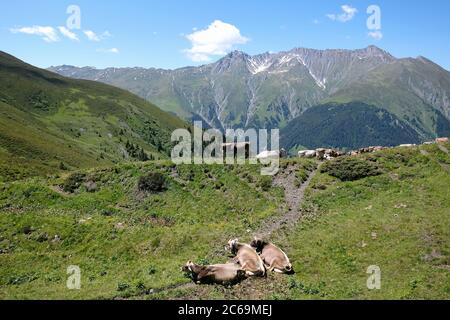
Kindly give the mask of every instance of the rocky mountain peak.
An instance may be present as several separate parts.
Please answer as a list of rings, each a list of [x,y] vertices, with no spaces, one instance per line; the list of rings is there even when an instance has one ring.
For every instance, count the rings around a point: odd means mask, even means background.
[[[389,53],[382,49],[376,46],[372,45],[360,50],[356,50],[357,53],[362,54],[364,58],[377,58],[382,60],[386,62],[390,62],[396,60],[396,58]]]
[[[237,50],[235,50],[231,52],[227,55],[228,58],[233,59],[245,59],[249,57],[249,55],[244,52]]]
[[[245,65],[250,57],[249,55],[241,51],[236,50],[231,52],[221,59],[214,64],[213,65],[212,73],[220,73],[229,71],[234,68],[240,68]]]

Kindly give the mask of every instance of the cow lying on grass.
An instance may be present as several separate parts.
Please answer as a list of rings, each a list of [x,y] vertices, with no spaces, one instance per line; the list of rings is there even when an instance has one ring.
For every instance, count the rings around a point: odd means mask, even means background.
[[[233,262],[238,263],[241,267],[245,271],[247,276],[265,276],[266,272],[264,264],[261,258],[257,253],[250,245],[238,242],[238,239],[228,241],[228,248],[235,257],[233,258]]]
[[[273,244],[265,241],[263,239],[255,237],[250,245],[258,252],[266,267],[270,271],[274,271],[280,273],[289,274],[293,274],[294,271],[287,255],[279,248]]]
[[[229,264],[222,264],[202,266],[194,264],[192,261],[188,261],[185,266],[182,267],[182,271],[189,275],[192,280],[197,284],[213,284],[232,285],[238,283],[246,278],[246,272],[239,265],[231,263]]]

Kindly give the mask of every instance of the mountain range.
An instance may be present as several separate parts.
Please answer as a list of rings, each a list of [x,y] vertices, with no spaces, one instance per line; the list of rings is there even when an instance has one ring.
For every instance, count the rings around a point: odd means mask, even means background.
[[[187,67],[173,70],[134,68],[116,68],[98,69],[90,67],[81,68],[70,66],[51,67],[50,70],[69,77],[99,81],[128,90],[187,120],[202,120],[209,126],[221,129],[232,128],[286,128],[291,121],[304,115],[306,110],[328,103],[335,105],[358,102],[389,113],[389,119],[393,119],[413,132],[414,140],[422,141],[442,135],[447,135],[450,131],[450,73],[424,57],[400,59],[375,46],[357,50],[320,50],[300,48],[278,53],[266,53],[253,56],[237,51],[232,52],[217,62],[197,67]],[[303,137],[302,141],[289,141],[288,145],[312,145],[310,137]],[[336,147],[350,147],[362,145],[357,141],[351,145],[337,143]],[[348,123],[352,126],[366,126],[363,116],[358,123]],[[376,134],[370,142],[377,143]]]

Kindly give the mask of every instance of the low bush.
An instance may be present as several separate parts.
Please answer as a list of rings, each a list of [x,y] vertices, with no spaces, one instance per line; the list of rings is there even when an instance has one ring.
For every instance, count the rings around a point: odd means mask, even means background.
[[[258,181],[257,186],[259,187],[264,191],[266,192],[270,190],[272,187],[272,177],[270,176],[264,176]]]
[[[126,283],[118,283],[117,287],[117,291],[122,292],[128,290],[130,287],[130,285]]]
[[[309,175],[309,174],[305,169],[301,168],[302,169],[298,169],[295,174],[298,181],[300,185],[304,183],[308,179]]]
[[[353,157],[342,157],[335,160],[327,162],[321,167],[321,172],[326,173],[343,181],[353,181],[361,179],[366,177],[375,176],[381,174],[381,171],[375,163]]]
[[[76,191],[82,184],[83,183],[85,178],[85,174],[79,173],[73,173],[65,180],[61,187],[65,192],[72,193]]]
[[[156,193],[161,192],[167,189],[166,180],[165,176],[163,174],[156,172],[152,172],[147,175],[143,176],[140,177],[138,183],[138,189],[141,191]]]

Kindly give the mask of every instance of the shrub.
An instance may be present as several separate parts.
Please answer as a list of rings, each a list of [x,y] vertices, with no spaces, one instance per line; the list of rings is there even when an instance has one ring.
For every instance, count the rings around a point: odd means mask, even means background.
[[[104,209],[101,211],[101,215],[106,216],[112,216],[118,214],[119,211],[116,209],[111,207],[107,207],[109,208]]]
[[[148,270],[148,275],[154,275],[157,271],[156,267],[155,267],[152,265],[149,266],[147,272]]]
[[[64,171],[68,170],[68,167],[62,162],[60,162],[59,167],[59,169]]]
[[[138,291],[138,293],[142,294],[145,293],[146,289],[146,287],[143,281],[141,280],[137,280],[139,281],[135,282],[135,286]]]
[[[126,283],[118,283],[117,287],[117,291],[120,291],[121,292],[126,290],[130,288],[130,285]]]
[[[156,172],[152,172],[147,175],[143,176],[140,177],[138,183],[138,188],[140,191],[144,191],[154,193],[161,192],[167,189],[166,184],[166,179],[164,175],[160,173]]]
[[[216,181],[214,184],[214,188],[217,190],[221,189],[224,185],[224,183],[220,181]]]
[[[203,258],[199,259],[198,263],[201,265],[209,265],[210,263],[209,259],[207,258]]]
[[[342,157],[335,160],[325,163],[321,168],[321,173],[326,173],[343,181],[353,181],[361,179],[366,177],[375,176],[381,174],[381,171],[375,163],[352,157]]]
[[[301,168],[296,171],[296,177],[298,180],[299,184],[303,184],[308,179],[309,175],[307,171],[305,169]]]
[[[62,186],[63,190],[66,192],[72,193],[80,187],[83,182],[85,178],[85,174],[79,173],[73,173],[65,180]]]
[[[26,227],[25,225],[22,229],[22,233],[27,235],[31,234],[34,230],[34,228],[28,225]]]
[[[272,177],[268,176],[263,176],[258,183],[258,185],[262,190],[266,192],[270,190],[272,187]]]

